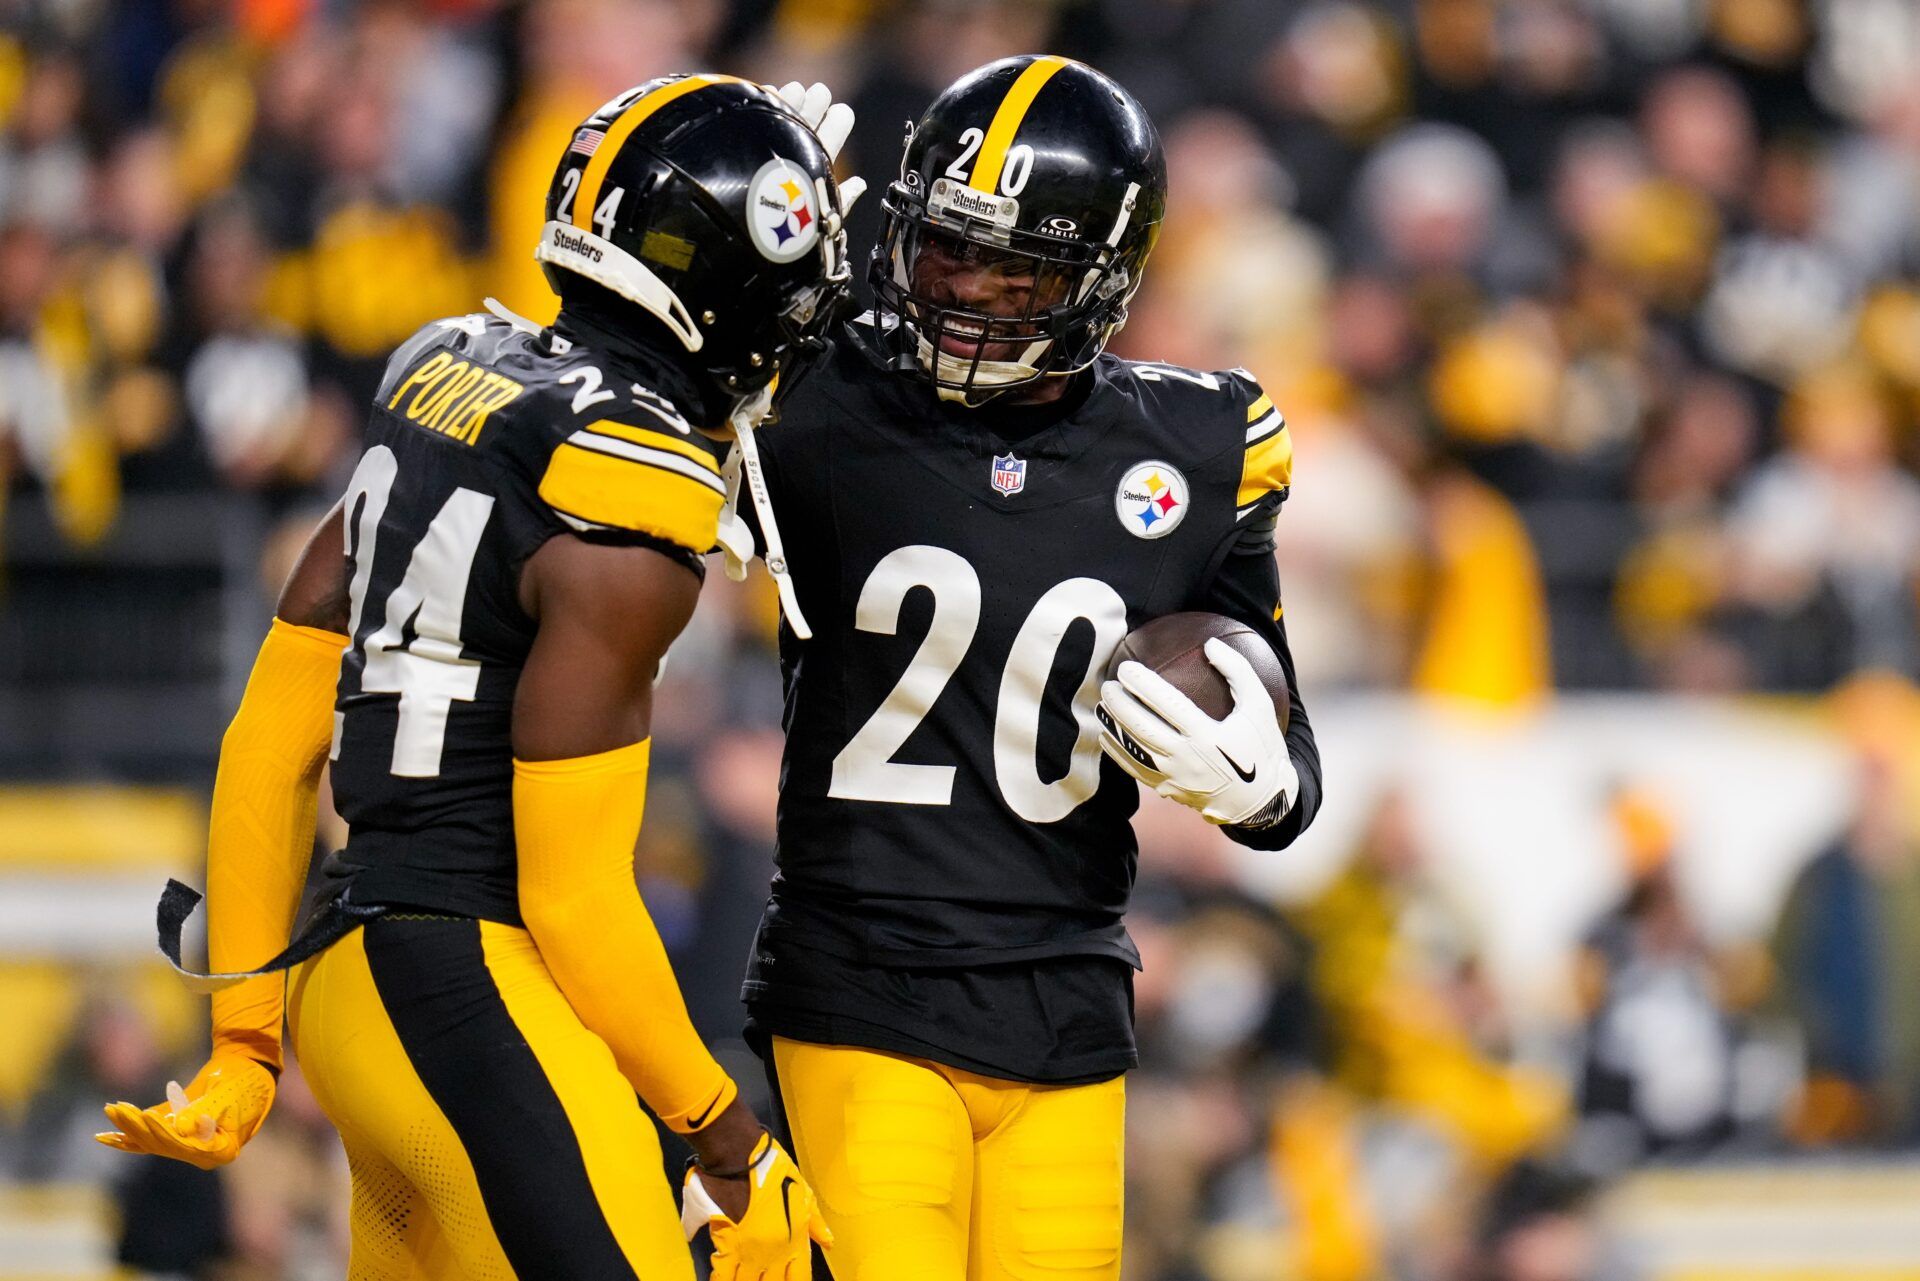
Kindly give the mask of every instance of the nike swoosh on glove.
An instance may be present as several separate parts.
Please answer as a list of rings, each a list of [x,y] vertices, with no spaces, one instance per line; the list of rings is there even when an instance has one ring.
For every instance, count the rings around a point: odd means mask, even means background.
[[[714,1251],[711,1264],[711,1281],[809,1281],[812,1276],[811,1243],[830,1249],[833,1239],[811,1190],[791,1157],[771,1135],[763,1135],[748,1167],[749,1205],[738,1223],[724,1213],[703,1184],[698,1168],[688,1168],[683,1189],[682,1225],[690,1241],[703,1226],[711,1229]]]
[[[167,1083],[168,1102],[142,1110],[127,1101],[105,1105],[105,1114],[116,1130],[95,1134],[96,1141],[122,1151],[167,1157],[209,1170],[231,1162],[264,1122],[275,1098],[276,1080],[272,1072],[254,1059],[238,1054],[216,1054],[184,1089],[176,1082]]]
[[[1298,778],[1268,692],[1249,661],[1225,642],[1213,638],[1206,643],[1204,655],[1229,683],[1234,707],[1223,719],[1211,718],[1166,679],[1137,661],[1122,662],[1114,678],[1104,682],[1097,711],[1103,751],[1132,776],[1157,794],[1193,808],[1214,824],[1266,827],[1283,820],[1298,793]]]

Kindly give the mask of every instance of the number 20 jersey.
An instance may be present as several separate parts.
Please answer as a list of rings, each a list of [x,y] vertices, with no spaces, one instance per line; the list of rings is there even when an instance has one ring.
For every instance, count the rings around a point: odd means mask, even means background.
[[[968,409],[941,403],[926,386],[888,370],[861,336],[864,320],[789,397],[780,423],[760,433],[774,506],[811,641],[781,635],[787,718],[774,885],[758,952],[776,959],[785,941],[872,965],[971,966],[1080,954],[1138,962],[1121,920],[1134,879],[1136,784],[1100,753],[1094,707],[1113,652],[1128,630],[1158,615],[1194,608],[1246,616],[1284,653],[1270,540],[1239,556],[1250,528],[1267,530],[1291,479],[1291,446],[1281,415],[1244,372],[1210,374],[1101,356],[1081,386],[1078,405]],[[1240,561],[1264,583],[1234,608],[1216,590],[1229,559]]]
[[[711,447],[692,431],[666,392],[678,392],[673,370],[578,324],[534,334],[483,314],[431,323],[394,352],[373,406],[364,452],[344,500],[351,639],[339,680],[332,772],[335,804],[350,826],[348,845],[327,864],[330,877],[349,881],[352,898],[519,923],[512,784],[511,714],[517,683],[536,631],[518,599],[521,567],[547,539],[560,534],[657,550],[699,571],[714,539],[724,494]]]

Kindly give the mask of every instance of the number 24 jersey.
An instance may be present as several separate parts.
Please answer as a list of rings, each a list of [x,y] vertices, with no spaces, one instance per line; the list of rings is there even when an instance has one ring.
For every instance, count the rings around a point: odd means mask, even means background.
[[[789,397],[781,421],[760,435],[775,510],[811,641],[781,633],[787,732],[777,835],[777,872],[759,951],[776,957],[785,941],[866,963],[901,966],[971,966],[1076,954],[1138,961],[1121,921],[1134,879],[1136,784],[1100,753],[1094,709],[1112,652],[1130,629],[1161,614],[1197,608],[1244,617],[1284,654],[1270,524],[1291,480],[1291,446],[1282,417],[1245,372],[1204,373],[1101,356],[1069,405],[961,409],[884,367],[860,336],[863,320]]]
[[[344,499],[351,642],[340,672],[332,772],[335,803],[351,827],[347,845],[326,867],[334,890],[345,880],[357,902],[394,904],[519,923],[512,807],[511,705],[536,629],[518,601],[521,568],[546,540],[557,535],[652,548],[699,571],[715,536],[725,492],[711,447],[691,429],[666,393],[683,394],[666,363],[640,359],[583,324],[533,334],[485,314],[430,323],[393,354],[371,411],[365,449]]]

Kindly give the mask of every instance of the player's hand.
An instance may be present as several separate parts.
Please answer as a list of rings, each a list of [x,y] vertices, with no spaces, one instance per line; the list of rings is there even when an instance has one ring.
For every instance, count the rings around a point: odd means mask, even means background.
[[[712,1281],[809,1281],[812,1275],[811,1243],[830,1248],[833,1239],[812,1191],[792,1159],[770,1134],[763,1134],[743,1177],[749,1198],[737,1221],[722,1210],[704,1179],[714,1178],[690,1166],[683,1190],[682,1224],[689,1241],[704,1227],[711,1227],[714,1250],[711,1268]]]
[[[1203,653],[1230,685],[1234,706],[1225,718],[1215,720],[1159,674],[1139,662],[1122,662],[1114,678],[1104,682],[1097,711],[1103,751],[1134,778],[1160,795],[1190,807],[1215,824],[1269,826],[1283,818],[1297,796],[1298,778],[1269,695],[1250,661],[1222,640],[1208,639]]]
[[[779,97],[814,130],[830,160],[836,161],[854,123],[854,113],[848,104],[834,102],[827,86],[819,82],[807,87],[794,80],[776,90]],[[840,198],[837,208],[832,210],[843,222],[866,187],[865,181],[856,175],[838,184]]]
[[[208,1170],[231,1162],[264,1122],[275,1097],[276,1083],[273,1073],[257,1061],[239,1053],[216,1053],[184,1089],[176,1082],[167,1083],[168,1102],[142,1110],[127,1101],[107,1104],[104,1113],[116,1129],[94,1135],[98,1142],[123,1151],[168,1157]]]

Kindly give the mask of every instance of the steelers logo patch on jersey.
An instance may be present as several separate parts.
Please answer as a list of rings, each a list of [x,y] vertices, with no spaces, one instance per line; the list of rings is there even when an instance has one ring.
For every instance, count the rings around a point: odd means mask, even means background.
[[[1190,492],[1186,479],[1179,471],[1163,461],[1150,460],[1135,465],[1122,478],[1115,495],[1115,509],[1121,523],[1131,534],[1144,539],[1156,539],[1172,532],[1184,519],[1188,509]]]
[[[761,167],[748,187],[747,218],[757,248],[769,260],[782,263],[796,261],[816,244],[819,235],[818,216],[809,179],[802,168],[778,156]]]

